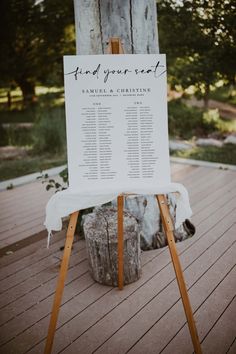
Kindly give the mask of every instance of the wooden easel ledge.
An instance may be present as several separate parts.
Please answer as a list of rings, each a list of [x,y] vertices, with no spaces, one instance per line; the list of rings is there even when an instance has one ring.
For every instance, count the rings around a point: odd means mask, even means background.
[[[114,37],[113,37],[109,39],[107,51],[108,54],[124,54],[124,52],[122,44],[120,38]]]

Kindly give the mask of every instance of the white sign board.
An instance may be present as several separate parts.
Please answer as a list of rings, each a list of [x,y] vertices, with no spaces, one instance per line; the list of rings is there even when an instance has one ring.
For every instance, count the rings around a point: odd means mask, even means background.
[[[167,185],[170,181],[170,174],[168,140],[166,66],[165,55],[136,55],[94,55],[64,56],[65,97],[66,107],[67,139],[69,179],[70,188],[76,192],[101,194],[111,192],[129,192],[154,188],[160,185]]]

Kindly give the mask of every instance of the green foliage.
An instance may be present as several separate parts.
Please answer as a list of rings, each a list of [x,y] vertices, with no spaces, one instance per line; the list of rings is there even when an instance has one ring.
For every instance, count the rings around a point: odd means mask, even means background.
[[[158,5],[159,35],[161,52],[166,53],[169,70],[169,80],[172,86],[180,85],[184,88],[194,84],[199,95],[208,99],[209,91],[209,87],[222,78],[231,84],[235,83],[235,65],[234,61],[236,56],[236,39],[235,14],[236,8],[233,0],[221,1],[213,1],[191,0],[184,1],[164,0],[159,0]]]
[[[94,208],[95,207],[90,207],[92,208],[89,208],[81,210],[79,214],[77,223],[76,228],[76,233],[82,237],[83,238],[84,238],[83,223],[83,216],[93,212]]]
[[[1,136],[0,142],[0,146],[4,146],[8,145],[8,137],[6,129],[5,130],[1,124],[0,125],[0,138]]]
[[[56,181],[52,178],[49,178],[48,174],[43,174],[36,178],[41,180],[43,184],[46,183],[46,190],[48,191],[52,189],[56,190],[55,191],[55,193],[59,191],[63,191],[63,190],[67,189],[68,185],[68,168],[66,168],[60,172],[59,175],[61,178],[63,182],[63,184],[60,183]]]
[[[41,156],[27,156],[23,159],[17,160],[0,160],[0,180],[2,181],[13,178],[19,177],[27,174],[41,171],[50,168],[62,165],[66,163],[66,158],[65,154],[54,155],[52,156],[44,154],[39,155]]]
[[[65,117],[64,110],[60,107],[56,108],[48,108],[48,110],[44,110],[40,115],[37,122],[36,121],[33,134],[34,144],[33,150],[35,154],[44,153],[61,153],[65,152],[66,146],[66,138]]]
[[[62,184],[57,182],[46,174],[45,175],[41,175],[38,179],[42,179],[42,183],[46,183],[46,190],[48,191],[52,189],[54,189],[56,194],[58,191],[62,191],[68,188],[68,169],[67,167],[58,174],[61,178],[63,183]],[[92,212],[94,208],[95,207],[91,207],[86,209],[80,210],[76,227],[76,234],[77,234],[83,238],[84,238],[83,225],[83,216]],[[111,203],[106,203],[109,204]]]
[[[21,127],[15,124],[11,124],[4,126],[3,127],[1,123],[0,125],[0,135],[1,137],[0,142],[0,146],[5,146],[9,145],[16,146],[28,146],[32,145],[33,141],[32,134],[32,128],[25,127]]]
[[[203,119],[203,124],[204,124],[213,128],[216,129],[218,125],[220,118],[220,117],[218,109],[210,109],[203,113],[202,121]]]
[[[231,85],[232,86],[223,86],[216,88],[210,92],[210,98],[218,101],[225,102],[232,105],[236,105],[236,89],[235,87]]]
[[[236,130],[236,120],[226,121],[221,118],[217,109],[213,109],[205,110],[194,107],[190,107],[183,103],[181,99],[171,100],[168,104],[169,132],[171,137],[186,139],[191,139],[194,137],[203,137],[213,133],[217,134],[222,136],[223,134],[232,132]]]
[[[199,160],[215,162],[219,163],[236,165],[236,152],[235,145],[231,144],[227,144],[222,147],[206,146],[208,147],[194,147],[193,149],[189,150],[181,151],[177,151],[171,152],[171,155],[183,158]]]
[[[34,105],[29,106],[25,107],[23,103],[21,95],[20,90],[16,90],[12,91],[12,101],[11,108],[7,107],[6,92],[6,88],[0,90],[0,124],[3,123],[9,124],[12,123],[22,123],[30,122],[34,123],[38,119],[39,115],[43,115],[45,110],[46,113],[49,108],[56,108],[62,106],[64,107],[64,91],[60,86],[59,88],[53,87],[46,87],[36,87],[37,100]]]
[[[34,122],[37,118],[38,112],[37,114],[37,109],[28,107],[26,110],[26,108],[22,109],[4,110],[0,110],[0,124],[4,123],[8,124],[13,123],[19,123],[24,122],[22,123],[30,122]]]
[[[63,3],[59,0],[46,0],[42,1],[28,0],[2,0],[0,3],[0,12],[2,16],[0,23],[0,86],[6,85],[10,88],[12,83],[16,83],[21,89],[24,96],[25,103],[32,100],[35,94],[35,84],[38,82],[50,84],[62,84],[62,54],[75,54],[75,42],[73,4],[73,0],[64,0]]]
[[[173,137],[177,137],[185,139],[189,139],[195,136],[203,136],[212,131],[214,131],[216,125],[211,122],[204,121],[203,116],[203,111],[197,108],[189,107],[182,102],[180,98],[179,100],[174,100],[170,101],[168,105],[169,117],[169,134]]]
[[[0,132],[1,136],[0,143],[1,146],[9,145],[22,146],[34,146],[34,153],[52,153],[63,152],[65,149],[66,138],[65,137],[65,122],[64,105],[62,106],[64,102],[61,89],[52,89],[52,93],[48,88],[45,95],[42,87],[41,90],[44,94],[40,94],[37,103],[32,107],[23,108],[20,101],[16,101],[14,109],[10,109],[5,106],[5,102],[1,104],[0,115]],[[18,123],[32,123],[32,127],[25,125]]]
[[[62,179],[63,183],[66,183],[68,186],[68,169],[66,166],[66,168],[62,170],[59,174],[59,175]]]

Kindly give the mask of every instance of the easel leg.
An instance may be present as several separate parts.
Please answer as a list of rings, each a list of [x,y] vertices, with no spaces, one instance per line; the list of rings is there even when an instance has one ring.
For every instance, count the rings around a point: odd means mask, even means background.
[[[73,243],[75,230],[79,212],[78,211],[71,214],[69,224],[67,231],[66,239],[63,257],[62,261],[59,275],[57,283],[56,293],[55,293],[53,306],[50,321],[44,354],[50,354],[52,349],[55,331],[56,329],[57,320],[60,306],[63,293],[65,280],[68,268],[72,245]]]
[[[123,206],[124,200],[123,196],[118,196],[117,201],[117,222],[118,232],[117,230],[118,236],[118,287],[121,291],[123,288]]]
[[[164,195],[156,195],[159,206],[161,214],[163,224],[166,235],[171,256],[179,288],[184,308],[189,328],[194,348],[196,354],[200,354],[202,353],[198,336],[189,299],[185,282],[180,262],[177,252],[175,241],[173,233],[173,226],[166,198]]]

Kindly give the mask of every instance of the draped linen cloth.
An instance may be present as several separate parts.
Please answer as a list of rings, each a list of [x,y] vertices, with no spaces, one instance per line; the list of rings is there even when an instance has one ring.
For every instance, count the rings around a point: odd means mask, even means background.
[[[182,184],[176,183],[171,183],[161,186],[153,187],[142,189],[137,189],[130,191],[109,191],[109,193],[104,190],[101,194],[87,193],[85,194],[79,193],[69,188],[63,191],[55,193],[48,202],[46,208],[46,218],[44,224],[48,232],[48,248],[50,241],[50,236],[52,235],[52,231],[60,231],[62,228],[62,218],[67,216],[73,212],[107,203],[115,199],[121,194],[125,194],[127,199],[137,197],[137,195],[153,195],[173,193],[177,193],[176,200],[176,207],[175,228],[177,228],[187,219],[192,215],[192,211],[190,205],[188,193],[186,189]]]

